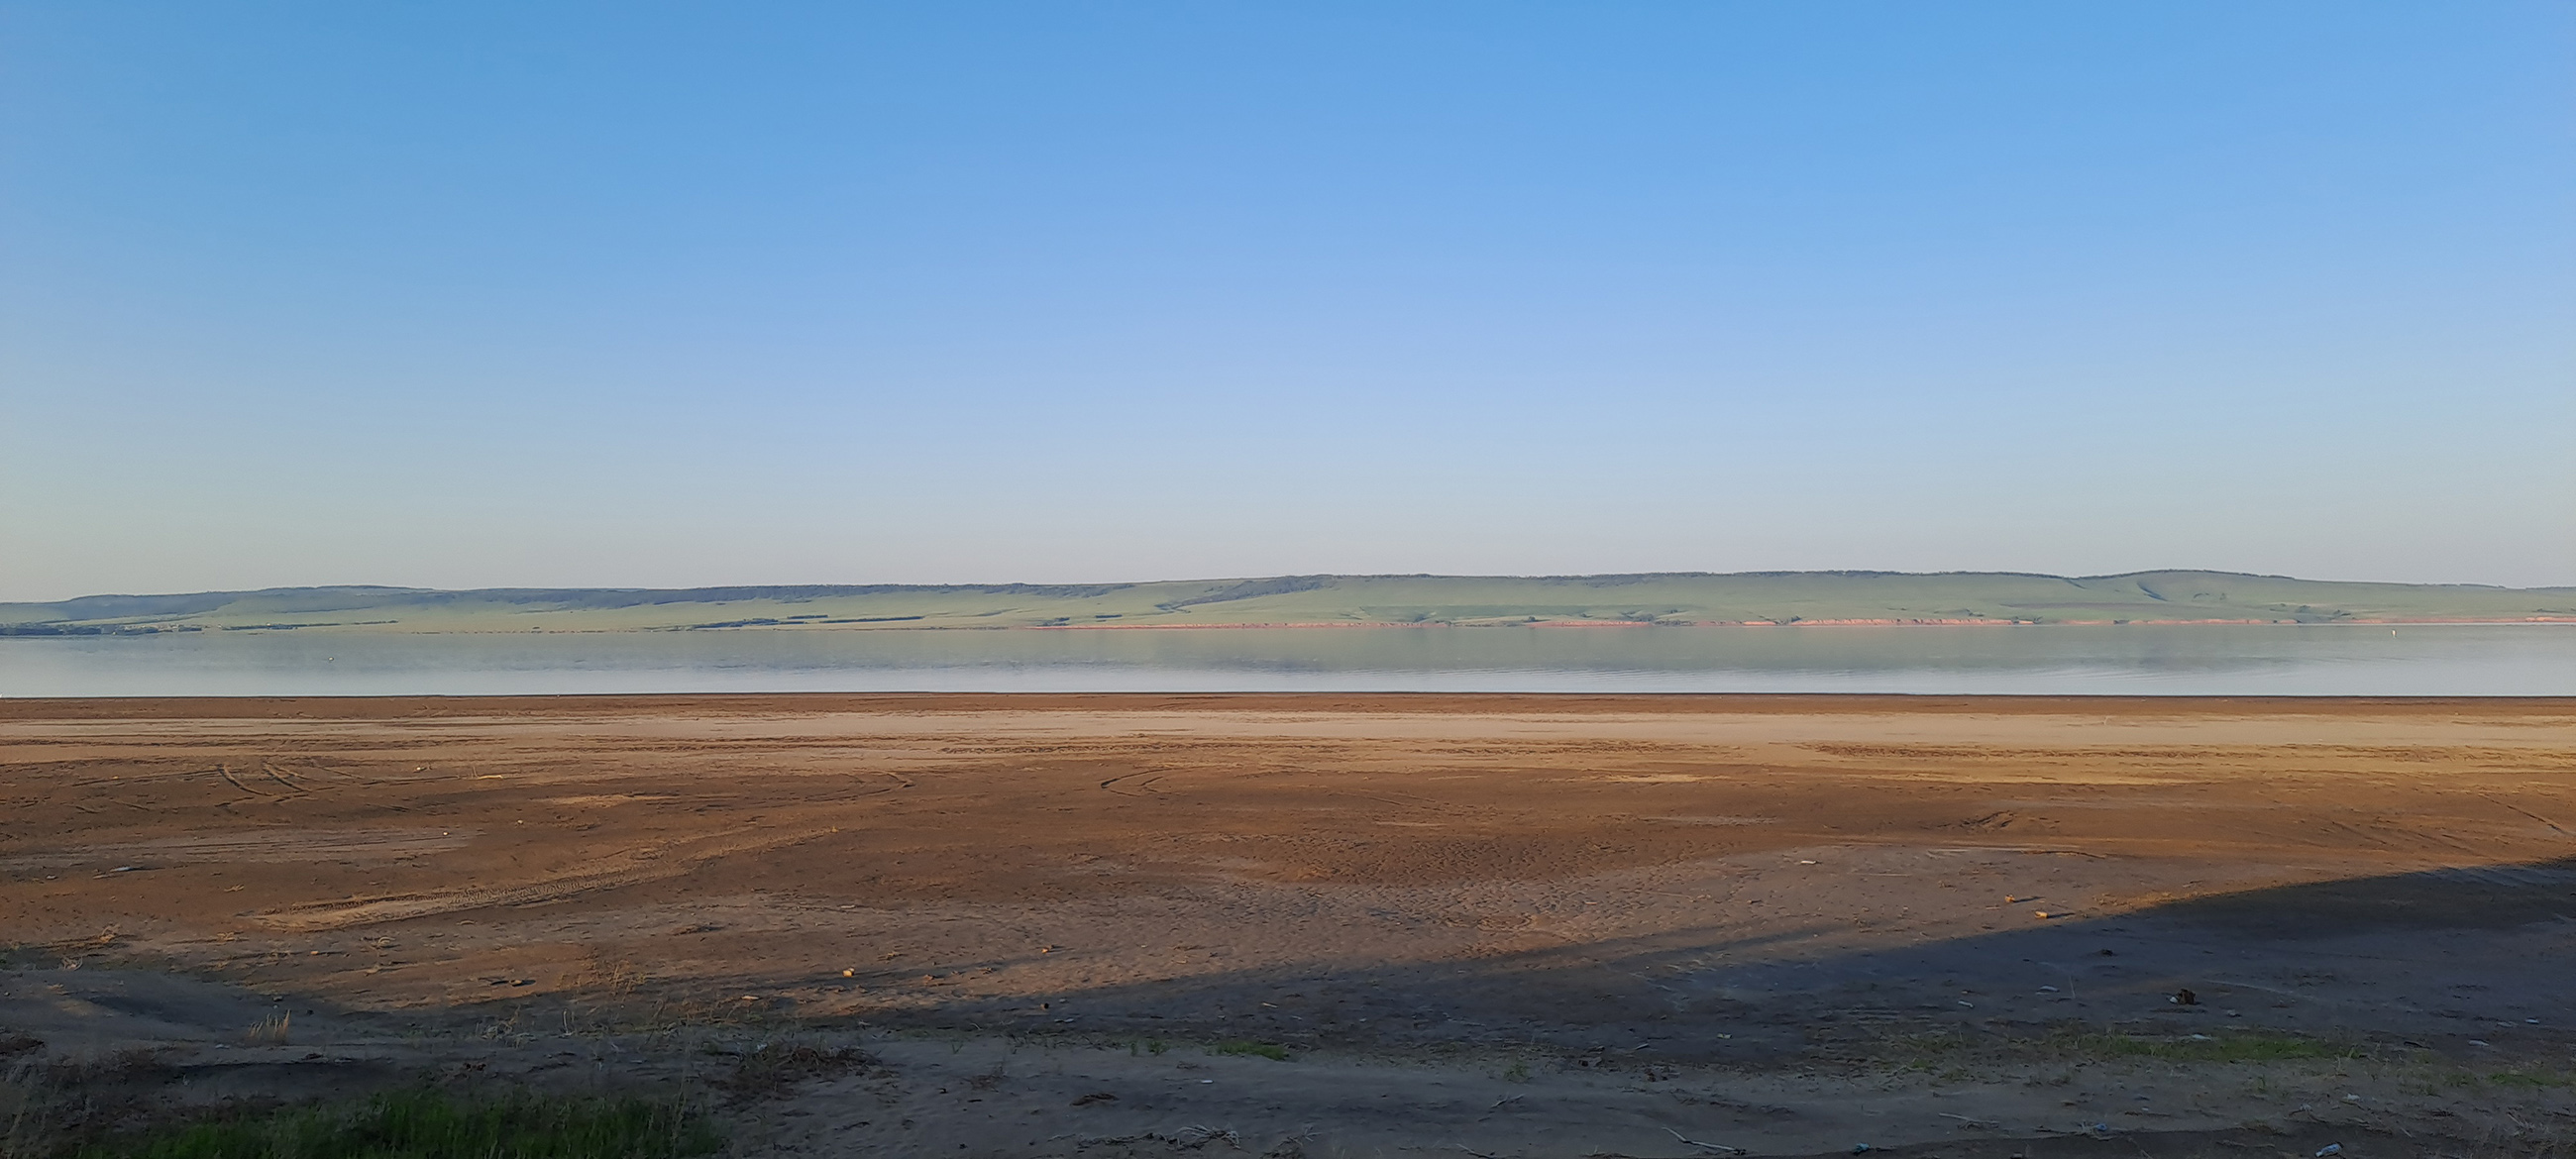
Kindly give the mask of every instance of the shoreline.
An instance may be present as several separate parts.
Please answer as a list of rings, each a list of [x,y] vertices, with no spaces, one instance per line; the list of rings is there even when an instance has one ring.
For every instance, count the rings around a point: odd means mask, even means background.
[[[319,719],[310,710],[327,709],[339,719],[389,719],[478,710],[576,715],[620,712],[646,707],[749,716],[804,713],[1141,711],[1287,713],[1353,713],[1390,716],[1435,716],[1535,712],[1556,716],[1639,715],[1939,715],[2180,717],[2243,713],[2310,716],[2576,713],[2576,695],[2476,696],[2033,694],[1535,692],[708,692],[456,694],[354,694],[20,697],[0,696],[0,721],[190,718],[211,715]]]
[[[1016,625],[990,630],[1063,631],[1377,629],[1494,628],[1568,629],[1790,627],[1924,627],[2225,626],[2302,627],[2416,625],[2511,626],[2539,624],[2576,624],[2576,617],[2531,617],[2514,619],[2428,618],[2343,619],[2326,621],[2239,619],[2057,620],[2048,621],[1963,618],[1795,618],[1784,620],[1601,621],[1587,620],[1548,620],[1496,623],[1420,622],[1285,622],[1225,624],[1094,624]],[[945,627],[864,629],[929,631],[962,630]],[[762,630],[752,629],[676,629],[681,630]]]

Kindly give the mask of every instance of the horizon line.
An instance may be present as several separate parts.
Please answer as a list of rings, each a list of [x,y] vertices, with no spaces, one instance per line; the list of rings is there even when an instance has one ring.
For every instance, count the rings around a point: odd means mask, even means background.
[[[2469,588],[2514,592],[2576,591],[2576,584],[2551,584],[2523,587],[2479,582],[2320,579],[2282,574],[2181,567],[2141,569],[2107,573],[2069,574],[2016,570],[1947,569],[1928,571],[1858,568],[1715,571],[1696,570],[1570,573],[1314,572],[1104,581],[859,582],[702,584],[681,586],[553,585],[446,587],[361,583],[281,585],[152,592],[93,592],[56,599],[0,600],[0,604],[63,604],[89,600],[333,591],[378,591],[392,593],[469,594],[483,592],[588,592],[653,593],[807,591],[1124,589],[1151,585],[1397,579],[1569,581],[1646,580],[1668,578],[1881,577],[1923,578],[1993,576],[2076,582],[2160,575],[2190,574],[2311,583],[2423,588]]]

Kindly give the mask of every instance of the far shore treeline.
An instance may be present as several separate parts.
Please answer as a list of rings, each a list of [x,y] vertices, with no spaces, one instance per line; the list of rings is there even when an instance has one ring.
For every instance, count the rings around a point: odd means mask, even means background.
[[[195,631],[525,632],[530,631],[1026,629],[1434,626],[1558,626],[1922,624],[2576,622],[2576,589],[2339,582],[2202,571],[2164,571],[2078,578],[2014,573],[1837,572],[1669,573],[1567,577],[1313,576],[1071,585],[833,585],[658,589],[426,589],[354,586],[159,595],[100,595],[47,603],[0,604],[0,636],[83,636]]]

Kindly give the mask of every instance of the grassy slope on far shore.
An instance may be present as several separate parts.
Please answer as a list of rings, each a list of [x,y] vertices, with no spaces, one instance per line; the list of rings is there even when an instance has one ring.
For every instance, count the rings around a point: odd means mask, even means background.
[[[2217,621],[2323,623],[2340,622],[2576,620],[2576,589],[2332,582],[2202,571],[2170,571],[2074,578],[2015,573],[1788,572],[1719,574],[1689,573],[1572,577],[1319,576],[1087,585],[828,586],[673,589],[490,589],[458,591],[380,587],[332,587],[146,596],[94,596],[51,603],[0,604],[0,635],[77,635],[179,630],[358,630],[415,632],[714,630],[1421,624],[1806,623],[1840,621],[2043,623]]]

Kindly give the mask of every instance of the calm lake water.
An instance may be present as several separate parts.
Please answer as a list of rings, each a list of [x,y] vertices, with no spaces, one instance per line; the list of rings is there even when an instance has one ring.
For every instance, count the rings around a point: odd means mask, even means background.
[[[2238,695],[2576,695],[2576,625],[2164,626],[1685,628],[1477,628],[1166,631],[748,631],[527,635],[397,635],[213,632],[122,638],[0,638],[0,696],[487,694],[768,691],[1270,691],[1831,692]]]

